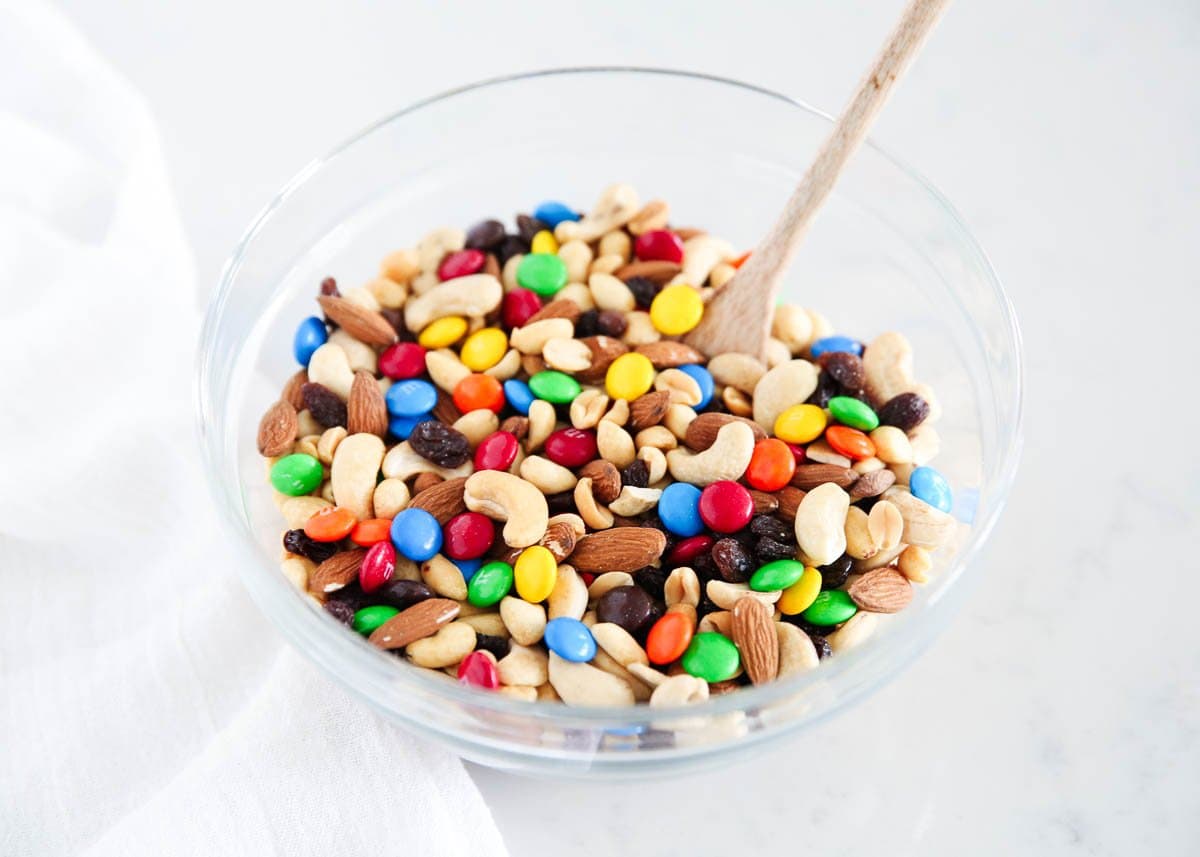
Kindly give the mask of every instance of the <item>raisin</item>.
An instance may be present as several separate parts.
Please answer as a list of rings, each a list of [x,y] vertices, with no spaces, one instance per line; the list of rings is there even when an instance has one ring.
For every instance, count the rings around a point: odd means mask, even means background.
[[[311,414],[316,421],[327,428],[337,426],[345,427],[347,423],[347,409],[345,403],[332,391],[320,384],[309,382],[302,385],[301,392],[305,407]]]
[[[476,644],[475,649],[489,652],[498,660],[503,658],[509,653],[510,645],[510,641],[504,637],[482,634],[476,635]]]
[[[764,564],[781,559],[795,559],[796,546],[779,542],[769,537],[761,537],[755,545],[755,554],[758,560]]]
[[[371,603],[386,604],[401,610],[433,597],[436,593],[424,582],[405,579],[391,579],[370,594]]]
[[[621,481],[623,486],[639,488],[646,488],[648,485],[649,470],[647,465],[643,459],[637,459],[621,472]]]
[[[518,214],[515,219],[518,234],[521,239],[528,243],[532,241],[533,237],[539,232],[545,230],[550,230],[548,225],[535,217],[525,214]]]
[[[598,313],[597,320],[597,332],[610,337],[619,338],[626,332],[627,326],[626,316],[620,312],[609,310],[605,310]]]
[[[761,515],[753,518],[749,529],[754,535],[770,538],[776,542],[787,543],[794,541],[794,529],[773,516],[769,515]]]
[[[823,660],[833,654],[832,648],[825,637],[819,634],[808,634],[811,640],[819,658]]]
[[[807,634],[810,638],[821,636],[828,633],[831,629],[825,626],[817,626],[803,619],[801,614],[790,615],[784,614],[781,617],[782,620],[799,628]]]
[[[576,509],[573,492],[570,491],[546,496],[549,514],[552,516],[558,514],[575,513]]]
[[[410,445],[415,452],[438,466],[452,469],[458,467],[471,458],[472,452],[470,443],[466,436],[450,426],[435,420],[428,420],[415,426],[408,439]]]
[[[663,599],[665,583],[669,573],[664,569],[652,566],[648,566],[634,572],[632,576],[635,583],[655,599]]]
[[[339,548],[337,542],[317,542],[306,535],[302,528],[286,531],[283,537],[283,546],[288,552],[302,556],[317,564],[325,561],[338,552]]]
[[[334,277],[327,277],[320,282],[319,293],[322,296],[332,296],[337,297],[341,295]]]
[[[851,573],[853,561],[849,554],[844,554],[830,564],[818,567],[821,574],[822,590],[836,589],[845,583]]]
[[[349,626],[351,625],[356,611],[350,603],[344,601],[328,600],[323,605],[325,610],[338,621],[343,624]]]
[[[659,517],[655,514],[651,514],[643,520],[641,526],[653,528],[658,530],[663,533],[665,540],[665,546],[663,552],[664,556],[673,548],[677,541],[675,535],[668,531]]]
[[[465,245],[469,249],[490,250],[502,243],[506,235],[505,226],[499,221],[494,219],[486,219],[473,226],[467,234]]]
[[[823,408],[827,406],[829,400],[841,392],[840,385],[828,372],[821,372],[818,378],[817,387],[805,403],[815,404]]]
[[[650,305],[658,294],[659,288],[654,282],[644,277],[635,276],[626,280],[625,284],[633,294],[638,306],[643,309],[648,309]]]
[[[516,255],[528,253],[530,248],[529,243],[518,236],[514,235],[507,235],[495,251],[499,262],[502,265],[506,264],[509,259]]]
[[[878,416],[882,424],[894,426],[907,433],[918,426],[929,416],[930,406],[922,397],[915,393],[907,392],[893,397],[879,409]]]
[[[415,341],[414,336],[408,329],[404,321],[403,311],[396,309],[382,308],[379,313],[388,323],[396,333],[400,341]]]
[[[590,309],[582,312],[575,324],[575,336],[578,338],[584,338],[596,335],[598,332],[598,311],[594,309]]]
[[[861,358],[854,354],[843,352],[827,352],[819,357],[817,362],[843,389],[857,391],[862,390],[865,384],[865,372]]]
[[[327,594],[325,604],[327,610],[330,603],[342,603],[348,605],[353,612],[369,605],[383,602],[375,600],[374,595],[369,596],[362,591],[357,581],[353,581],[343,588]]]
[[[712,559],[717,571],[724,580],[731,583],[742,583],[748,581],[754,569],[754,561],[752,556],[740,542],[733,538],[723,538],[715,543],[711,552]]]

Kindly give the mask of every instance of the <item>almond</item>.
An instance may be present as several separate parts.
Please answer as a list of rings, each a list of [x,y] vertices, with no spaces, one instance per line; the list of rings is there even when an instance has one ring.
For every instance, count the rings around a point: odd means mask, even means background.
[[[455,404],[450,394],[439,388],[437,392],[437,402],[431,412],[434,419],[451,426],[462,417],[462,413]]]
[[[560,318],[566,318],[575,324],[581,314],[581,309],[575,301],[563,297],[552,301],[541,308],[526,321],[526,325],[545,319]]]
[[[651,260],[647,261],[635,261],[625,265],[615,271],[614,275],[625,282],[634,277],[644,277],[659,285],[664,285],[682,271],[681,266],[675,263],[663,260]]]
[[[372,374],[363,369],[355,373],[347,405],[348,419],[347,430],[350,434],[367,433],[385,438],[389,425],[386,404],[378,383]]]
[[[706,362],[704,356],[695,349],[681,342],[666,340],[655,341],[636,346],[636,352],[645,355],[657,370],[676,368],[683,365]]]
[[[750,488],[749,492],[753,502],[753,515],[774,514],[780,507],[780,501],[775,495]]]
[[[523,441],[528,433],[529,429],[529,419],[523,416],[515,415],[505,419],[499,426],[498,430],[508,432],[514,435],[518,441]]]
[[[650,564],[661,556],[666,546],[665,535],[659,530],[647,527],[628,527],[601,531],[583,536],[578,542],[570,558],[570,563],[577,571],[587,573],[600,573],[612,571],[634,572]]]
[[[306,369],[301,369],[289,378],[281,393],[281,399],[290,403],[297,412],[304,409],[304,404],[302,392],[302,388],[309,380]]]
[[[409,508],[423,509],[435,517],[442,526],[453,517],[468,510],[464,498],[466,476],[452,479],[445,480],[417,492],[409,504]],[[424,474],[417,476],[418,481]]]
[[[779,664],[779,644],[773,621],[771,609],[759,599],[743,597],[737,601],[732,610],[732,632],[733,640],[740,651],[743,666],[752,683],[756,685],[771,681],[777,676]]]
[[[857,473],[852,469],[832,464],[805,464],[797,467],[790,484],[795,487],[808,491],[822,484],[831,482],[844,489],[852,486],[859,477]]]
[[[636,431],[659,424],[665,416],[671,404],[670,391],[665,390],[646,393],[634,400],[630,406],[630,425]]]
[[[386,346],[396,342],[397,338],[395,331],[389,322],[379,313],[340,297],[323,295],[318,297],[318,301],[326,315],[356,339],[373,346]]]
[[[579,478],[590,478],[592,482],[591,487],[593,497],[601,503],[607,504],[613,502],[619,495],[622,488],[622,481],[619,470],[610,462],[598,459],[587,464],[579,471]]]
[[[339,590],[357,579],[362,561],[367,552],[364,548],[338,552],[320,564],[310,576],[308,584],[310,591],[317,594],[323,594]]]
[[[609,367],[617,358],[628,351],[627,346],[619,340],[606,336],[599,336],[584,337],[581,341],[590,349],[592,356],[591,365],[585,370],[575,374],[578,380],[586,382],[599,380],[603,378]]]
[[[450,599],[438,598],[431,598],[405,609],[375,630],[369,637],[369,642],[385,650],[390,650],[402,648],[418,640],[431,636],[458,616],[460,609],[460,604]]]
[[[274,457],[282,455],[290,451],[297,435],[298,427],[298,416],[296,408],[287,401],[281,399],[273,404],[264,414],[260,421],[257,436],[257,449],[264,457]]]
[[[750,427],[754,435],[755,443],[766,438],[766,434],[762,427],[750,419],[721,413],[702,413],[688,424],[684,439],[685,445],[694,451],[700,452],[709,449],[713,444],[720,429],[729,422],[739,421]]]
[[[488,274],[499,280],[502,276],[502,270],[497,258],[494,254],[488,253],[485,258],[485,264],[482,272]]]
[[[884,469],[861,475],[850,487],[849,492],[852,501],[869,497],[874,497],[881,494],[895,483],[896,477],[892,470]]]
[[[416,475],[413,482],[412,491],[412,497],[436,486],[444,481],[444,477],[436,473],[429,471],[424,471]]]
[[[570,524],[564,521],[557,521],[549,524],[546,532],[540,540],[539,544],[549,549],[557,562],[562,563],[571,555],[577,543],[578,537]]]
[[[855,603],[863,610],[875,613],[896,613],[909,604],[913,596],[912,587],[907,578],[897,569],[886,566],[866,572],[848,587],[847,592]]]
[[[788,486],[774,493],[779,505],[776,514],[782,520],[790,523],[795,520],[798,507],[806,495],[806,492],[792,486]]]

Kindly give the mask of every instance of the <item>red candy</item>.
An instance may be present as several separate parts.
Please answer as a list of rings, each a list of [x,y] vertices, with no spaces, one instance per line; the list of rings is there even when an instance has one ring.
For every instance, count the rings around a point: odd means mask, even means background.
[[[666,557],[667,564],[671,566],[689,566],[700,556],[706,553],[712,548],[714,541],[709,535],[698,535],[683,539],[676,543]]]
[[[355,526],[350,535],[351,540],[359,546],[368,547],[379,542],[390,538],[391,519],[376,518],[362,521]]]
[[[682,263],[684,255],[683,241],[675,234],[667,230],[653,230],[644,233],[637,238],[634,245],[634,252],[639,260],[661,260],[678,264]]]
[[[394,380],[402,380],[416,378],[424,373],[426,368],[425,359],[426,350],[420,345],[410,342],[401,342],[392,345],[385,349],[380,356],[378,363],[380,371],[386,376]]]
[[[357,520],[355,516],[350,510],[340,507],[329,506],[315,513],[307,520],[304,526],[304,531],[307,536],[315,541],[322,542],[335,542],[345,538],[350,534],[357,524]]]
[[[494,525],[490,519],[478,512],[465,512],[451,518],[443,528],[444,539],[443,552],[452,559],[466,560],[480,557],[490,548],[494,541],[495,535]]]
[[[394,574],[397,555],[394,547],[390,540],[375,543],[367,552],[361,563],[359,570],[359,583],[364,593],[371,593],[389,581]]]
[[[796,466],[800,466],[806,462],[807,455],[804,447],[798,444],[790,443],[786,443],[793,457]]]
[[[875,455],[876,449],[872,440],[865,434],[858,430],[847,426],[835,425],[827,428],[824,436],[826,441],[834,451],[855,461],[869,458]]]
[[[530,290],[518,287],[505,294],[502,303],[501,315],[504,326],[511,329],[525,325],[532,316],[542,308],[542,300],[536,293]]]
[[[455,405],[464,414],[474,410],[489,409],[498,414],[506,402],[502,385],[495,377],[482,374],[473,374],[465,377],[454,387],[453,400]]]
[[[762,491],[771,492],[779,490],[788,484],[794,474],[797,462],[787,443],[775,438],[760,440],[755,446],[749,465],[745,473],[745,480],[754,488]]]
[[[475,470],[506,470],[512,465],[516,458],[519,446],[516,436],[509,432],[503,431],[497,431],[485,438],[476,449],[474,459]]]
[[[753,515],[754,503],[747,489],[735,482],[723,480],[712,483],[703,490],[700,496],[698,510],[701,518],[710,529],[722,533],[733,533],[748,525]]]
[[[547,438],[544,444],[544,452],[548,459],[564,467],[571,468],[581,467],[597,457],[597,443],[594,433],[589,430],[581,430],[569,427],[554,431]]]
[[[466,249],[450,253],[443,259],[437,271],[439,279],[444,281],[477,273],[483,268],[486,260],[484,253],[476,249]]]
[[[497,667],[493,658],[486,651],[478,650],[470,653],[460,662],[457,673],[458,680],[463,684],[483,689],[492,690],[498,688],[500,684]]]

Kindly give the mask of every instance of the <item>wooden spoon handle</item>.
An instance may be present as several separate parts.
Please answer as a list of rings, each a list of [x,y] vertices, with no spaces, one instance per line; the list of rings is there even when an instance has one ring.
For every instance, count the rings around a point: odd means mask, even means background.
[[[685,338],[689,344],[710,355],[730,351],[744,352],[761,357],[769,334],[775,296],[783,274],[800,244],[814,215],[826,199],[851,156],[859,147],[894,86],[924,42],[951,0],[911,0],[899,23],[883,47],[773,227],[733,279],[710,299],[702,323]]]

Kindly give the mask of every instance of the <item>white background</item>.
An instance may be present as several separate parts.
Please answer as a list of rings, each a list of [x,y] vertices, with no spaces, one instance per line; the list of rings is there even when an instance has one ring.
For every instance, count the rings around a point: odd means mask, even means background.
[[[992,257],[1018,308],[1027,342],[1026,453],[1014,495],[986,556],[984,579],[961,618],[914,667],[860,707],[763,757],[679,781],[607,786],[533,781],[472,769],[514,854],[581,853],[731,854],[772,847],[816,854],[1194,854],[1200,851],[1200,568],[1197,556],[1200,480],[1196,439],[1200,241],[1200,6],[1184,0],[1009,0],[954,7],[879,122],[876,139],[926,174],[955,202]],[[159,123],[205,294],[241,230],[275,190],[308,160],[380,115],[420,97],[483,77],[548,66],[627,63],[699,70],[759,82],[835,112],[896,16],[899,0],[759,3],[442,3],[72,0],[63,5],[99,48],[147,96]]]

